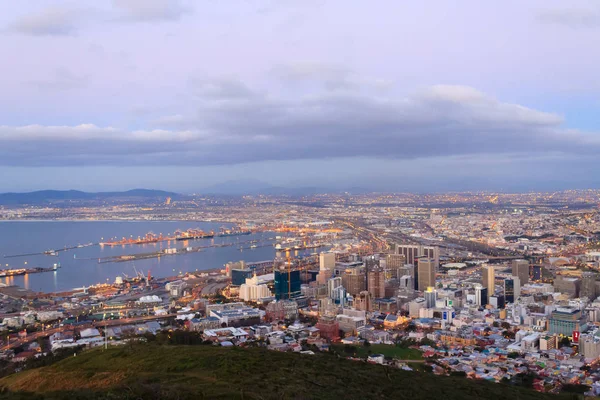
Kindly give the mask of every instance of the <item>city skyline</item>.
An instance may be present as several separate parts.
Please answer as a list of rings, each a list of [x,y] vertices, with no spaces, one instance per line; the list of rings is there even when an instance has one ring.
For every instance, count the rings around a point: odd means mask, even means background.
[[[0,96],[0,182],[1,192],[45,189],[120,190],[143,187],[189,193],[229,181],[235,186],[261,181],[267,186],[328,188],[341,191],[354,187],[377,191],[409,191],[430,192],[472,190],[513,191],[598,188],[598,108],[594,45],[600,38],[600,7],[592,2],[507,2],[500,6],[465,1],[463,8],[439,2],[433,7],[385,2],[374,5],[316,1],[239,3],[235,8],[223,4],[157,0],[145,1],[122,0],[111,2],[42,2],[4,5],[0,19],[0,43],[10,55],[0,69],[3,92]]]

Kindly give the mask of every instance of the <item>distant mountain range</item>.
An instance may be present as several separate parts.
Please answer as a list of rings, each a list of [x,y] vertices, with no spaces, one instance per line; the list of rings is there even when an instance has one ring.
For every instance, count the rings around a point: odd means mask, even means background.
[[[188,199],[188,195],[167,191],[147,189],[134,189],[129,191],[99,192],[87,192],[75,190],[44,190],[20,193],[0,193],[0,205],[34,205],[70,201],[89,201],[116,200],[131,201],[154,200],[163,200],[170,196],[173,200]],[[349,192],[353,194],[369,193],[369,191],[361,188],[353,188],[346,190],[333,190],[320,187],[306,187],[290,188],[274,186],[258,181],[240,180],[242,181],[230,181],[211,186],[200,190],[199,193],[204,195],[227,196],[255,195],[288,196],[293,197],[320,194]]]
[[[45,190],[22,193],[4,193],[0,194],[0,204],[7,205],[30,204],[40,204],[52,202],[75,200],[79,201],[84,200],[102,200],[129,199],[136,200],[165,199],[166,197],[179,198],[183,196],[176,193],[158,190],[140,189],[133,189],[133,190],[118,192],[86,192],[74,190],[68,190],[64,191],[56,190]]]

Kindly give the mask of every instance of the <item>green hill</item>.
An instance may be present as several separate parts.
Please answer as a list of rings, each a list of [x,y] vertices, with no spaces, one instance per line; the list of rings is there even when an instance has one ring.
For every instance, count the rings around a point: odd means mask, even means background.
[[[28,398],[68,399],[89,398],[122,399],[186,399],[190,398],[231,399],[341,399],[381,399],[385,398],[417,400],[422,399],[509,399],[513,400],[542,399],[565,399],[573,397],[541,394],[524,388],[471,380],[460,377],[436,376],[430,373],[409,372],[387,367],[346,360],[330,354],[305,355],[275,352],[257,348],[227,348],[211,346],[164,346],[153,344],[137,344],[132,346],[88,351],[49,366],[28,370],[2,378],[0,382],[1,391],[0,398],[9,399]]]

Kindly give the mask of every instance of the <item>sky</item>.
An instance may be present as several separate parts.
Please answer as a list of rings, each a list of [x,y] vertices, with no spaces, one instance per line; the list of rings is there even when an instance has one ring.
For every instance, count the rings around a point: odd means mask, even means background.
[[[225,183],[291,187],[318,187],[336,190],[361,187],[368,190],[430,192],[467,190],[518,191],[600,188],[600,50],[600,1],[563,0],[423,2],[388,0],[370,2],[347,0],[178,0],[51,1],[1,2],[0,8],[0,192],[47,189],[122,190],[141,187],[193,193]]]

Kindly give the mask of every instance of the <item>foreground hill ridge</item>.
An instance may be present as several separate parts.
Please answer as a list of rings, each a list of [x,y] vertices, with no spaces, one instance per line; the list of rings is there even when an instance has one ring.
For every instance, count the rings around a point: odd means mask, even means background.
[[[236,399],[306,399],[311,398],[330,399],[380,399],[384,398],[405,399],[509,399],[513,400],[544,399],[568,399],[573,397],[566,395],[559,396],[534,392],[523,388],[467,379],[462,377],[448,377],[402,370],[343,359],[329,354],[306,355],[276,352],[257,348],[227,348],[212,346],[163,346],[152,344],[135,344],[106,350],[98,349],[85,352],[46,367],[28,370],[0,379],[1,399],[34,398],[63,399],[90,398],[133,399],[137,398],[176,399],[209,398]]]

